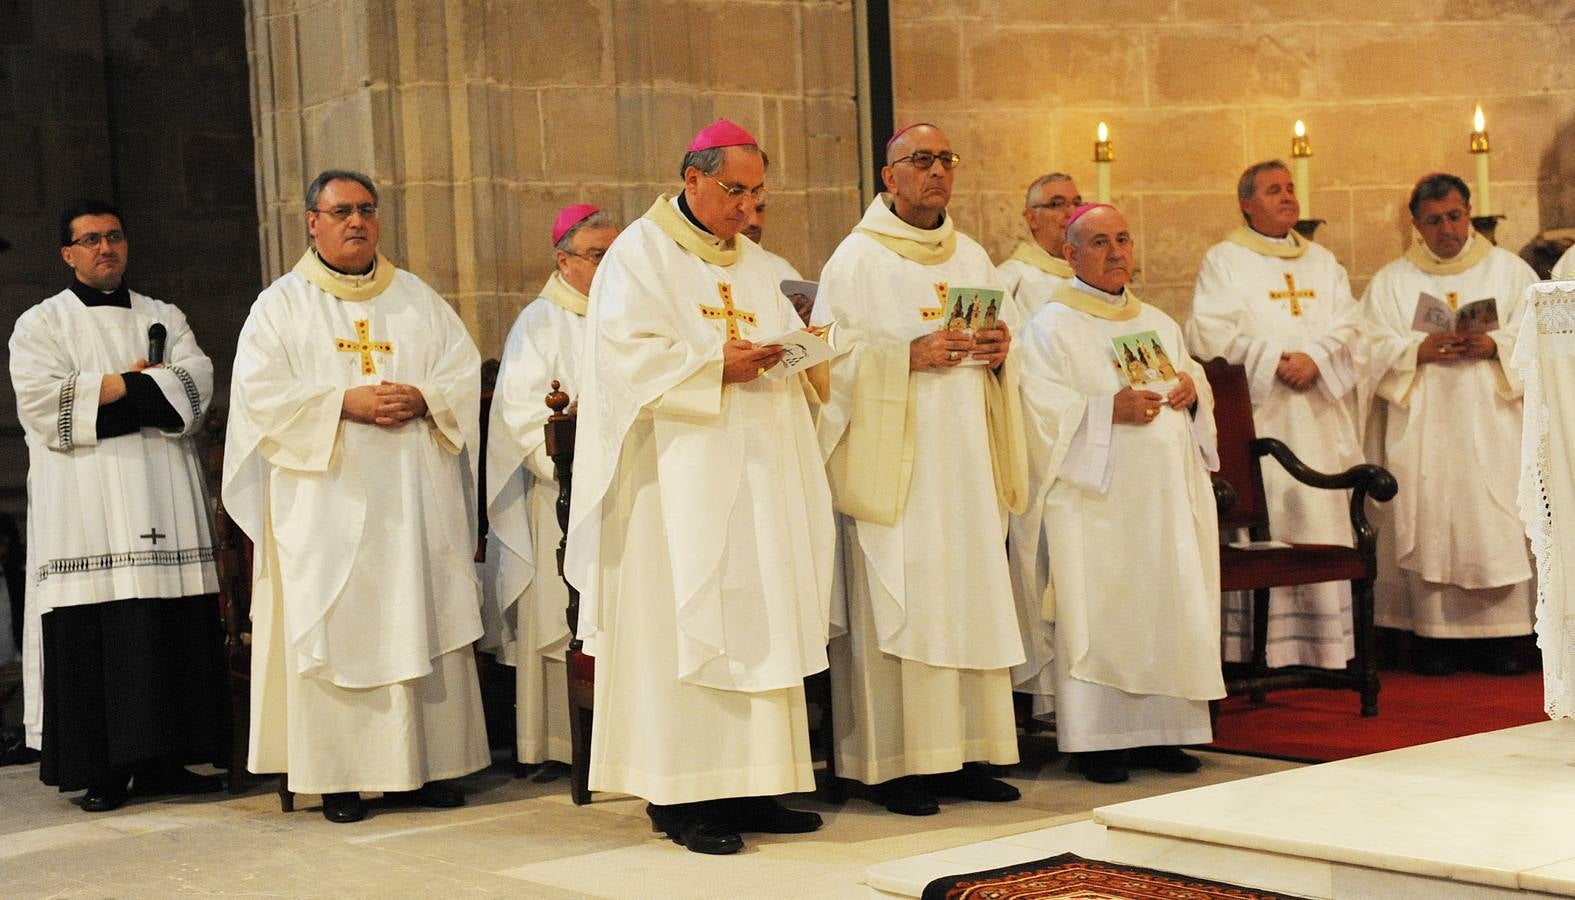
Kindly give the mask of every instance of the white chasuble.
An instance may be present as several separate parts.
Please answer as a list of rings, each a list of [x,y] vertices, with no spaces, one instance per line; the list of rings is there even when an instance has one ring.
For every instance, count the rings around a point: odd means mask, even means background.
[[[998,276],[1016,300],[1019,313],[1026,323],[1049,300],[1058,288],[1069,283],[1073,277],[1071,266],[1062,258],[1052,256],[1035,242],[1030,240],[1018,244],[1009,258],[997,267]]]
[[[825,668],[834,540],[830,495],[814,433],[809,376],[770,372],[745,383],[723,384],[723,343],[735,339],[759,342],[802,326],[766,257],[747,239],[719,243],[664,197],[614,240],[593,283],[580,366],[576,462],[566,570],[581,594],[579,632],[597,665],[589,787],[634,794],[660,804],[812,790],[802,679]]]
[[[1575,529],[1569,525],[1575,515],[1575,482],[1569,475],[1575,468],[1575,279],[1534,284],[1525,292],[1522,322],[1512,363],[1524,386],[1524,413],[1519,508],[1536,560],[1536,635],[1542,658],[1545,687],[1544,709],[1551,718],[1575,716],[1575,597]]]
[[[1552,268],[1551,274],[1554,279],[1575,279],[1575,244],[1567,249]]]
[[[1522,383],[1512,364],[1525,289],[1537,279],[1533,270],[1513,254],[1475,235],[1450,265],[1440,265],[1420,246],[1376,272],[1363,298],[1364,308],[1373,326],[1373,358],[1378,400],[1385,406],[1381,462],[1396,476],[1402,489],[1385,511],[1395,551],[1379,565],[1398,567],[1400,578],[1386,579],[1378,594],[1377,624],[1438,638],[1477,638],[1530,634],[1533,598],[1529,554],[1518,525],[1516,460],[1521,456]],[[1489,333],[1499,351],[1496,359],[1461,359],[1417,365],[1417,351],[1425,334],[1410,328],[1421,292],[1444,300],[1456,309],[1486,299],[1496,308],[1499,327]],[[1472,477],[1452,477],[1468,470]]]
[[[516,668],[516,749],[519,762],[569,761],[570,753],[564,652],[569,636],[566,619],[567,591],[557,569],[555,553],[562,535],[555,509],[558,493],[551,459],[546,456],[544,427],[550,412],[544,401],[555,380],[572,399],[576,396],[577,363],[583,341],[588,300],[554,272],[539,297],[521,312],[507,338],[491,404],[486,467],[488,534],[482,576],[486,633],[481,648],[495,651],[499,661]]]
[[[1190,353],[1203,360],[1219,356],[1246,368],[1257,436],[1280,438],[1311,468],[1332,474],[1363,462],[1361,380],[1367,365],[1360,307],[1351,296],[1347,274],[1328,250],[1295,234],[1278,242],[1242,227],[1207,252],[1195,285],[1192,314],[1185,329]],[[1343,668],[1354,653],[1349,582],[1272,589],[1268,635],[1268,664]],[[1265,459],[1261,467],[1273,538],[1293,542],[1352,545],[1347,493],[1302,486],[1274,461]],[[1251,658],[1250,595],[1232,594],[1225,599],[1225,658],[1234,662]],[[1311,389],[1297,391],[1277,380],[1276,369],[1283,353],[1305,352],[1316,364],[1320,373]]]
[[[197,343],[184,315],[174,305],[130,291],[130,308],[86,305],[67,289],[27,310],[18,319],[8,347],[18,415],[28,447],[26,553],[26,594],[11,601],[24,604],[24,723],[29,747],[39,748],[42,734],[42,616],[59,607],[135,598],[179,598],[217,591],[211,517],[200,467],[191,440],[212,398],[213,366]],[[182,420],[180,429],[169,432],[148,428],[99,441],[96,431],[101,381],[106,374],[128,372],[136,361],[147,356],[149,325],[163,324],[167,333],[166,365],[144,370]]]
[[[1208,471],[1217,467],[1211,393],[1201,367],[1179,350],[1168,353],[1196,384],[1199,398],[1193,411],[1164,408],[1144,426],[1112,424],[1113,397],[1125,383],[1112,364],[1112,338],[1152,330],[1166,347],[1182,347],[1181,330],[1168,316],[1127,293],[1124,300],[1068,285],[1023,329],[1023,399],[1029,451],[1029,502],[1024,514],[1014,517],[1012,536],[1015,573],[1021,592],[1037,600],[1040,620],[1051,625],[1057,745],[1064,753],[1209,741],[1207,701],[1224,696],[1218,640],[1220,622],[1217,519]]]
[[[948,286],[1004,289],[982,247],[945,221],[928,233],[900,221],[880,196],[834,253],[822,273],[814,320],[838,322],[839,343],[850,350],[832,363],[832,402],[822,414],[820,432],[845,533],[846,599],[849,636],[833,642],[833,677],[839,773],[871,784],[903,775],[953,771],[969,760],[1009,763],[1017,758],[1009,669],[1025,660],[1005,554],[1006,516],[1022,500],[1023,452],[1015,348],[998,374],[981,365],[908,372],[909,343],[941,327]],[[1000,317],[1012,328],[1021,322],[1009,293]]]
[[[475,570],[475,459],[479,430],[479,355],[458,315],[420,279],[378,257],[374,284],[351,286],[331,273],[309,250],[295,268],[260,294],[241,333],[235,365],[225,459],[224,500],[235,520],[255,541],[253,699],[250,769],[257,772],[289,771],[291,786],[303,791],[400,790],[477,770],[488,761],[470,646],[482,633],[479,586]],[[428,408],[426,417],[390,428],[339,419],[345,390],[386,381],[418,387]],[[438,740],[428,726],[440,721],[459,724]],[[367,735],[376,734],[377,752],[368,749]]]

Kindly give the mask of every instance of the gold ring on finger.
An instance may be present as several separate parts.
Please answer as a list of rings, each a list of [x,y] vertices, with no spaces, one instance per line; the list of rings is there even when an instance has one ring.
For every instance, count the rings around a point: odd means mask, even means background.
[[[1157,409],[1153,408],[1146,409],[1146,416],[1152,417],[1157,414]]]

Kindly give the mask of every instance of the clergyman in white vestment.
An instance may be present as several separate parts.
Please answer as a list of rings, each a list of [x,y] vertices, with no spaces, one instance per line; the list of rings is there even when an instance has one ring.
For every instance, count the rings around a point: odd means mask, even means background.
[[[1280,161],[1249,166],[1238,183],[1238,200],[1246,222],[1206,252],[1195,286],[1192,313],[1185,330],[1190,354],[1203,359],[1221,357],[1246,367],[1257,435],[1283,440],[1307,465],[1322,472],[1341,472],[1363,461],[1359,383],[1365,362],[1360,308],[1351,295],[1347,274],[1328,250],[1293,231],[1300,209],[1290,174]],[[1266,658],[1270,667],[1306,665],[1340,670],[1354,654],[1349,581],[1272,589]],[[1280,466],[1264,465],[1263,478],[1273,538],[1289,542],[1352,545],[1347,492],[1322,490],[1300,484]],[[1229,661],[1247,661],[1251,651],[1250,594],[1234,593],[1226,596],[1224,615],[1224,656]]]
[[[1181,330],[1171,318],[1131,294],[1132,240],[1124,217],[1112,207],[1094,204],[1075,213],[1067,236],[1076,278],[1060,289],[1022,331],[1024,417],[1030,451],[1027,511],[1013,518],[1011,541],[1016,582],[1053,630],[1053,682],[1057,745],[1090,781],[1125,782],[1130,766],[1179,773],[1196,771],[1201,763],[1178,747],[1212,740],[1208,701],[1224,696],[1218,639],[1220,618],[1217,515],[1208,471],[1217,468],[1212,398],[1203,370],[1184,352]],[[1152,332],[1176,367],[1178,385],[1167,393],[1133,388],[1112,361],[1113,338]]]
[[[71,286],[22,313],[9,342],[11,378],[29,454],[24,641],[24,722],[27,745],[41,750],[40,779],[64,791],[86,789],[80,808],[91,813],[116,809],[132,794],[200,793],[223,788],[221,779],[192,774],[184,764],[227,762],[229,747],[229,699],[218,605],[211,516],[193,441],[212,396],[212,367],[179,308],[125,287],[129,243],[117,210],[99,201],[80,201],[67,208],[60,221],[61,256],[75,275]]]
[[[755,205],[752,216],[741,233],[760,246],[778,276],[780,286],[782,281],[798,281],[803,279],[801,273],[785,258],[763,247],[763,234],[767,208],[766,202],[762,200]],[[792,302],[802,321],[808,323],[814,299],[803,293],[788,294],[784,291],[784,295]],[[766,160],[769,169],[769,159],[762,150],[762,158]]]
[[[1433,173],[1418,181],[1408,203],[1421,241],[1373,275],[1362,302],[1373,327],[1373,365],[1384,427],[1381,462],[1397,477],[1402,489],[1387,511],[1394,555],[1379,562],[1396,570],[1377,593],[1376,624],[1417,634],[1413,655],[1424,673],[1446,675],[1461,662],[1456,639],[1479,639],[1477,666],[1506,676],[1524,671],[1508,637],[1531,634],[1534,597],[1529,551],[1521,533],[1516,502],[1523,386],[1512,363],[1526,288],[1537,280],[1535,272],[1516,255],[1494,245],[1471,229],[1470,188],[1457,176]],[[1452,312],[1466,311],[1459,325],[1431,334],[1412,329],[1421,294],[1446,302]],[[1472,313],[1485,308],[1491,311],[1491,321]]]
[[[825,388],[824,370],[807,374],[781,370],[782,347],[761,342],[803,328],[766,256],[739,232],[765,194],[764,163],[755,141],[739,126],[722,119],[700,131],[682,161],[683,191],[659,198],[613,242],[594,279],[581,358],[575,472],[565,571],[581,595],[578,631],[596,664],[589,788],[645,797],[653,825],[693,852],[737,853],[745,832],[801,833],[820,827],[820,816],[783,807],[772,796],[813,790],[803,678],[825,668],[834,543],[830,496],[810,417]]]
[[[1011,669],[1026,660],[1005,555],[1006,515],[1022,499],[1024,459],[1011,327],[1019,323],[1014,301],[1005,293],[998,328],[970,333],[943,328],[948,286],[1004,289],[983,247],[956,230],[946,211],[958,159],[943,131],[920,123],[898,132],[889,145],[882,176],[889,193],[878,196],[824,266],[813,322],[835,321],[845,354],[832,363],[832,403],[819,422],[838,510],[846,579],[846,634],[832,641],[833,712],[838,775],[876,786],[876,799],[894,813],[934,815],[941,795],[992,801],[1016,800],[1019,791],[975,764],[1010,764],[1018,760]]]
[[[552,229],[555,269],[536,299],[520,313],[508,335],[491,404],[486,461],[488,531],[482,577],[486,634],[481,645],[516,670],[516,761],[525,764],[571,760],[565,652],[569,637],[566,616],[567,590],[557,570],[556,552],[562,533],[555,510],[558,495],[552,460],[546,456],[544,426],[550,411],[543,401],[555,381],[571,398],[577,396],[577,371],[592,280],[600,261],[619,231],[611,214],[589,204],[573,204],[561,210]]]
[[[1025,321],[1050,299],[1057,289],[1071,280],[1073,271],[1063,256],[1066,223],[1074,209],[1082,204],[1082,198],[1070,176],[1056,172],[1041,176],[1028,187],[1023,214],[1032,240],[1019,242],[1008,259],[997,267],[999,275],[1016,300],[1019,312]],[[1018,680],[1019,689],[1023,688],[1022,680]]]
[[[479,436],[479,353],[458,316],[431,287],[378,254],[377,195],[370,179],[360,173],[332,170],[320,174],[307,190],[307,225],[314,242],[294,268],[260,293],[242,330],[234,370],[225,457],[224,504],[254,543],[252,695],[249,768],[256,773],[286,772],[291,790],[324,795],[323,816],[334,822],[357,821],[367,813],[360,791],[382,791],[387,801],[433,806],[460,806],[464,795],[441,781],[479,770],[490,763],[471,643],[481,636],[480,591],[474,563],[476,452]]]

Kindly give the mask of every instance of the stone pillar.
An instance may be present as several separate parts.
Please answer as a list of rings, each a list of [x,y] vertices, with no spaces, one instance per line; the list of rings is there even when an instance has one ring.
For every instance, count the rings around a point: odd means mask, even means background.
[[[772,159],[767,244],[813,274],[859,215],[851,0],[750,2],[714,0],[248,0],[261,242],[264,273],[272,278],[287,270],[305,247],[301,191],[315,172],[328,167],[360,168],[375,178],[382,192],[384,254],[434,285],[458,310],[486,356],[496,355],[514,318],[551,272],[550,225],[556,210],[567,203],[591,201],[630,220],[644,212],[658,192],[675,190],[683,148],[694,131],[716,116],[731,116],[761,139]]]

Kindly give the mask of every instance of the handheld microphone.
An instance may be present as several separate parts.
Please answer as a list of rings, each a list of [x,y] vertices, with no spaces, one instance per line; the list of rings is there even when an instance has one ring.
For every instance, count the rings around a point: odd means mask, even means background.
[[[167,332],[165,326],[159,323],[153,323],[148,330],[148,342],[147,361],[150,366],[162,364],[164,360],[165,347]]]

